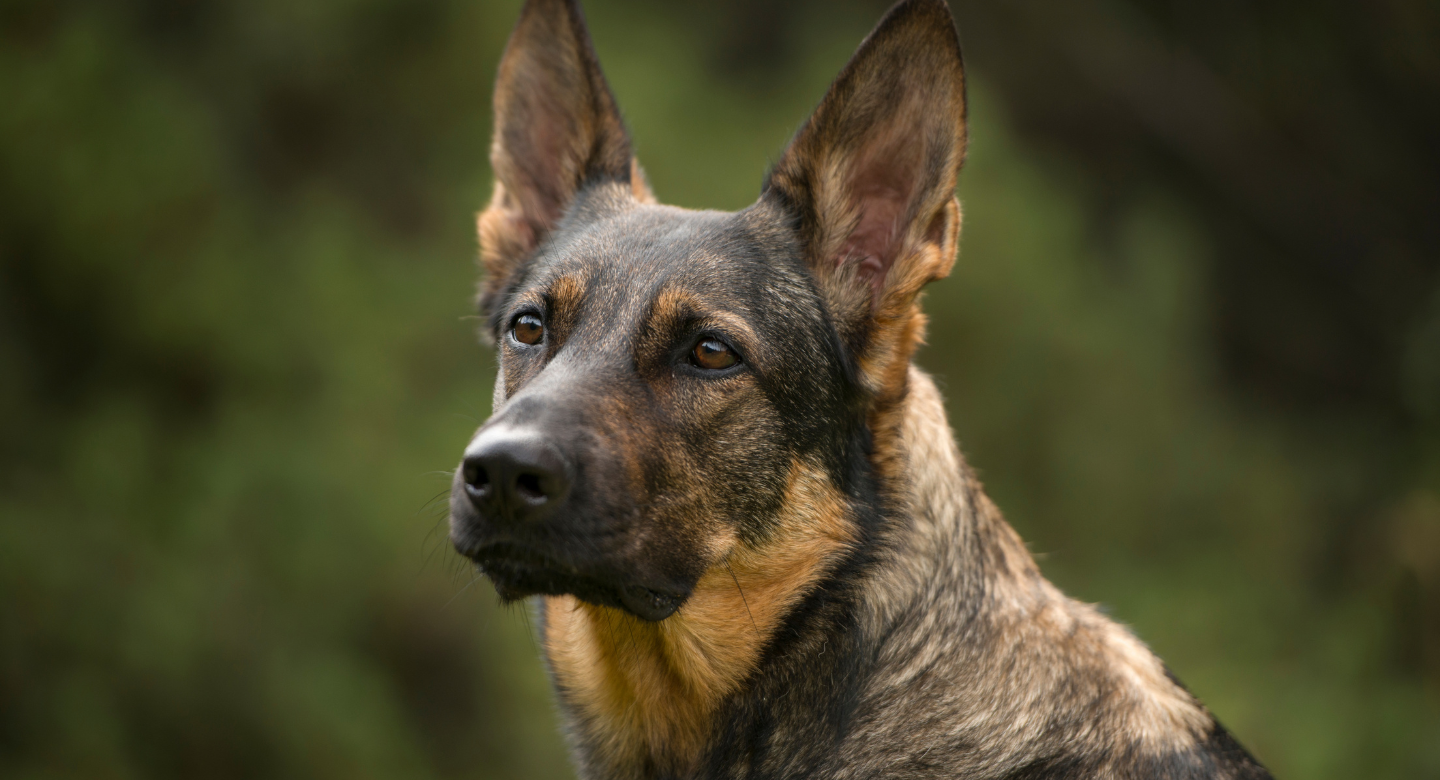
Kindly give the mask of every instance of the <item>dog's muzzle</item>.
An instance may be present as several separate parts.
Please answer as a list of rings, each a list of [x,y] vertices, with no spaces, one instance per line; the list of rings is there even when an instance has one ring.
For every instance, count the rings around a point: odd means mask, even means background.
[[[543,435],[529,428],[502,425],[481,432],[468,448],[452,492],[451,537],[457,551],[474,561],[495,586],[502,599],[509,601],[533,595],[573,595],[587,602],[622,609],[644,620],[659,621],[674,613],[689,595],[669,588],[657,589],[616,556],[602,554],[576,524],[574,501],[575,471],[569,462]]]

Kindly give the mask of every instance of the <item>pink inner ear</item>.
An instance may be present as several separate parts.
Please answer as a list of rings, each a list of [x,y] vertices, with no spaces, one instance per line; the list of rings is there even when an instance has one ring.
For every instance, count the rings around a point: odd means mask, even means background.
[[[847,182],[849,200],[858,213],[858,222],[840,248],[836,263],[857,262],[857,277],[871,286],[873,305],[878,307],[886,277],[897,260],[905,230],[905,220],[914,195],[918,165],[918,151],[898,143],[886,143],[884,138],[880,143],[873,143],[870,150],[862,154]]]
[[[854,230],[842,245],[838,263],[858,262],[857,276],[870,285],[877,302],[886,277],[896,258],[906,202],[899,192],[887,188],[859,195],[856,200],[859,213],[859,220]]]

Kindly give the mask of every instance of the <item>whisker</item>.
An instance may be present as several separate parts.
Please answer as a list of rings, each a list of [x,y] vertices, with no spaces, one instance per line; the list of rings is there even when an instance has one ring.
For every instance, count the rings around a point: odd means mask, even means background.
[[[471,587],[481,578],[482,574],[477,570],[470,581],[458,591],[442,606],[442,610],[448,607]]]
[[[727,569],[730,573],[744,604],[753,629],[757,636],[759,635],[758,628],[753,618],[753,614],[748,605],[748,601],[727,557],[724,561]]]
[[[531,620],[530,613],[530,602],[527,600],[521,603],[520,609],[527,629],[526,633],[530,640],[532,650],[538,652],[539,648],[534,627]]]

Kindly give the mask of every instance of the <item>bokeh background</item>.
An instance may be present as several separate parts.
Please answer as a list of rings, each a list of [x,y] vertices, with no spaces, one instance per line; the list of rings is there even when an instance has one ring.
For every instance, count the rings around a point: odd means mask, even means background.
[[[527,612],[503,607],[445,543],[446,474],[489,407],[492,356],[473,337],[473,215],[488,197],[489,88],[518,0],[5,0],[0,3],[0,777],[23,778],[555,778],[571,776]],[[928,295],[934,326],[920,361],[940,377],[962,445],[1054,581],[1133,627],[1280,778],[1440,778],[1440,7],[1429,0],[1076,0],[954,0],[972,78],[972,149],[960,190],[967,217],[957,271]],[[886,0],[588,0],[596,44],[658,195],[677,205],[735,209],[753,200],[764,171],[885,6]]]

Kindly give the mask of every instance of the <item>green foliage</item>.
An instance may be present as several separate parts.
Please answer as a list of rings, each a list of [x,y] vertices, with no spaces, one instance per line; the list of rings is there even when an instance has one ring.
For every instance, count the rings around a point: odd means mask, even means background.
[[[503,608],[447,547],[444,491],[464,441],[489,412],[491,358],[472,338],[473,213],[487,198],[488,84],[518,2],[273,1],[224,4],[12,4],[0,11],[0,777],[558,777],[570,774],[527,614]],[[1440,645],[1432,619],[1440,586],[1440,446],[1432,435],[1419,471],[1395,474],[1396,459],[1355,420],[1300,424],[1226,386],[1213,364],[1206,318],[1206,231],[1180,197],[1161,188],[1107,216],[1088,205],[1084,183],[1066,161],[1016,141],[982,73],[976,74],[971,162],[961,184],[967,222],[957,272],[930,293],[931,342],[921,362],[941,377],[962,444],[1053,579],[1078,597],[1110,604],[1281,777],[1434,777],[1440,770]],[[764,169],[874,19],[870,10],[840,4],[795,41],[789,68],[764,87],[720,76],[707,56],[707,27],[655,5],[588,2],[598,46],[660,198],[690,207],[740,207],[755,196]],[[1355,544],[1361,573],[1334,581],[1316,538],[1333,512],[1360,511],[1377,490],[1387,501]],[[1434,422],[1438,316],[1416,326],[1406,385]]]

